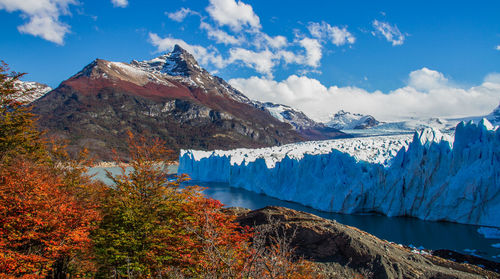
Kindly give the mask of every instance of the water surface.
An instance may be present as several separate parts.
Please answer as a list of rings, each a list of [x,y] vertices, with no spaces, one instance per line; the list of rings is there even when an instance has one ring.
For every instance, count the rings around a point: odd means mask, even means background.
[[[423,248],[435,250],[440,249],[447,249],[466,254],[472,254],[495,261],[500,262],[500,248],[495,248],[491,246],[500,243],[500,239],[487,239],[477,232],[478,226],[444,222],[423,221],[415,218],[399,217],[390,217],[378,215],[355,215],[331,213],[318,210],[295,203],[281,200],[240,188],[232,187],[226,183],[221,183],[190,181],[189,185],[199,185],[207,188],[203,192],[206,196],[216,199],[228,206],[242,207],[252,209],[258,209],[267,206],[281,206],[314,214],[324,218],[335,220],[343,224],[356,227],[385,240],[405,245],[412,245],[418,248]],[[96,179],[100,179],[109,184],[110,180],[106,178],[104,168],[92,168],[89,173],[94,174]],[[105,168],[113,174],[120,174],[120,168]],[[170,172],[176,172],[176,166],[170,168]]]

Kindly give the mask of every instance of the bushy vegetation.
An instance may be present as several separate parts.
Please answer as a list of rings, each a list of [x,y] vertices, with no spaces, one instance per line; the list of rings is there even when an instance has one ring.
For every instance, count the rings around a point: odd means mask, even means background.
[[[45,139],[35,126],[35,121],[27,105],[18,100],[21,93],[13,85],[23,74],[9,73],[6,65],[1,63],[0,77],[0,278],[7,278],[317,278],[312,263],[302,260],[293,260],[292,248],[288,246],[285,238],[266,238],[260,233],[241,227],[234,222],[234,216],[223,213],[221,203],[203,196],[200,187],[192,186],[184,187],[180,184],[188,178],[184,176],[169,178],[166,167],[173,162],[174,154],[166,148],[163,142],[129,135],[129,167],[123,167],[120,175],[107,174],[115,184],[110,187],[92,181],[86,174],[88,162],[84,160],[70,160],[64,150],[64,146]]]

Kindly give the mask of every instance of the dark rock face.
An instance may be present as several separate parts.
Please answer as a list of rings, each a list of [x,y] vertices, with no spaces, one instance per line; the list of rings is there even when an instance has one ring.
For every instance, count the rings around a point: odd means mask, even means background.
[[[365,129],[373,127],[378,125],[380,122],[376,120],[373,116],[368,115],[363,121],[363,122],[355,126],[354,129]]]
[[[366,278],[486,278],[499,278],[500,274],[488,271],[472,265],[462,264],[429,255],[414,253],[409,249],[377,238],[356,228],[343,225],[331,220],[327,220],[311,214],[280,207],[268,207],[253,211],[247,211],[240,209],[234,212],[238,216],[237,221],[242,225],[253,227],[269,223],[269,220],[279,220],[278,224],[292,236],[295,230],[295,236],[291,241],[292,246],[296,247],[295,253],[308,259],[321,263],[324,273],[331,278],[352,277],[359,273]]]
[[[113,62],[97,59],[52,91],[34,103],[34,112],[39,115],[41,128],[47,130],[49,135],[65,138],[69,140],[69,148],[74,151],[87,146],[92,156],[102,160],[110,160],[112,156],[110,150],[115,149],[121,153],[126,153],[126,131],[150,137],[158,137],[166,141],[170,148],[227,149],[242,147],[252,148],[276,145],[311,139],[295,130],[292,126],[273,117],[267,112],[256,108],[248,98],[221,79],[213,76],[199,66],[191,54],[177,45],[172,52],[149,61],[126,63]],[[335,130],[333,134],[340,137],[344,134]]]

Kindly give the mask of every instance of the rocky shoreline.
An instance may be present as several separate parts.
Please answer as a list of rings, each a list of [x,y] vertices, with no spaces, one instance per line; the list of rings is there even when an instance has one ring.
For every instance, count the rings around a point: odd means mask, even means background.
[[[241,225],[255,228],[272,223],[290,236],[291,245],[295,248],[294,253],[298,256],[316,262],[322,274],[329,278],[489,278],[500,278],[500,264],[473,256],[463,255],[449,250],[424,251],[385,241],[356,228],[341,224],[335,221],[322,218],[315,215],[282,207],[269,206],[262,209],[254,210],[239,208],[228,208],[227,211],[237,216],[237,222]]]

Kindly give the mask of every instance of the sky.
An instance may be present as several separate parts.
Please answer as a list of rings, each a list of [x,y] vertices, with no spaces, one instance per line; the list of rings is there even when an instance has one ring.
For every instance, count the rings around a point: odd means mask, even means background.
[[[304,111],[316,120],[325,120],[340,109],[357,113],[370,114],[382,120],[401,119],[407,117],[457,117],[488,114],[500,103],[500,1],[347,1],[207,0],[203,1],[91,0],[0,0],[0,19],[2,23],[0,46],[0,59],[9,64],[12,70],[29,73],[24,80],[37,81],[54,87],[80,70],[96,58],[125,62],[150,59],[170,51],[176,43],[191,52],[203,67],[226,80],[249,97],[258,100],[286,104]]]

